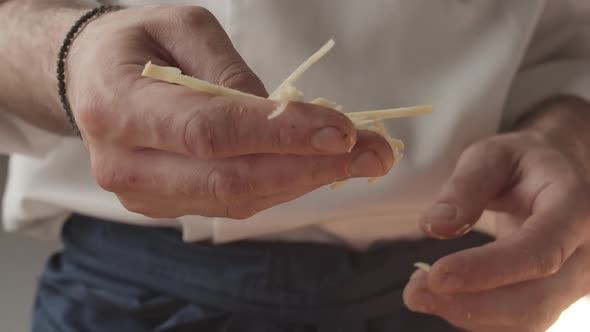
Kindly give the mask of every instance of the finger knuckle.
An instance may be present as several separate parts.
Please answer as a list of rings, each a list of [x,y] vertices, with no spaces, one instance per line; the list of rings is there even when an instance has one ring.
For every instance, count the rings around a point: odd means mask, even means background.
[[[150,131],[151,140],[153,140],[155,146],[166,146],[166,142],[170,141],[170,137],[178,138],[183,139],[183,137],[178,137],[179,130],[175,132],[176,128],[182,128],[182,126],[186,126],[187,121],[186,119],[183,123],[176,114],[161,114],[158,118],[148,122],[152,128]],[[175,140],[174,140],[175,143],[180,142]]]
[[[241,59],[236,59],[224,65],[224,67],[218,70],[218,74],[214,82],[216,84],[228,87],[241,87],[246,86],[253,83],[261,84],[259,79],[245,64]]]
[[[207,9],[203,7],[197,6],[186,6],[188,7],[175,8],[170,16],[170,19],[177,22],[183,26],[190,26],[194,28],[202,28],[207,26],[216,22],[215,16]]]
[[[99,102],[92,98],[89,98],[85,104],[77,108],[75,114],[75,120],[79,128],[84,131],[85,134],[91,137],[100,137],[104,138],[108,134],[112,132],[114,120],[112,114],[100,106]]]
[[[216,18],[215,18],[214,14],[207,9],[203,7],[197,6],[190,6],[185,12],[185,17],[187,21],[193,24],[193,26],[199,26],[213,24],[217,22]]]
[[[199,113],[188,120],[185,125],[183,133],[185,149],[196,158],[202,160],[210,160],[216,158],[216,140],[213,122],[210,117]]]
[[[465,151],[462,158],[467,158],[471,159],[480,160],[484,162],[502,163],[512,158],[512,151],[509,147],[504,141],[492,139],[488,139],[471,144]]]
[[[557,272],[563,265],[567,257],[566,250],[565,246],[561,242],[557,242],[553,244],[549,244],[546,250],[542,253],[534,256],[535,257],[534,264],[536,271],[539,276],[549,276]]]
[[[92,166],[93,173],[98,185],[105,190],[111,192],[116,192],[120,189],[117,182],[116,177],[116,173],[113,168],[110,164],[104,161],[100,160],[101,161],[93,161]]]
[[[106,191],[117,193],[118,192],[126,192],[135,190],[139,185],[141,181],[141,178],[137,171],[131,169],[117,168],[114,163],[104,162],[106,161],[101,161],[93,163],[93,171],[97,184]]]
[[[225,109],[224,113],[221,113],[219,118],[225,129],[222,136],[220,135],[218,141],[223,141],[218,143],[216,147],[220,149],[224,149],[227,151],[235,149],[240,143],[244,145],[244,141],[240,142],[240,137],[245,137],[245,135],[251,134],[248,128],[253,128],[248,125],[249,122],[252,123],[251,115],[254,113],[244,104],[235,102],[231,102],[224,105],[215,106],[218,109]]]
[[[523,159],[525,163],[529,164],[544,165],[536,171],[547,177],[556,177],[559,181],[560,185],[565,188],[567,186],[576,184],[580,182],[577,170],[575,169],[570,160],[563,155],[563,152],[555,149],[544,147],[532,147],[527,150],[527,153]]]
[[[214,200],[225,204],[232,205],[245,196],[248,196],[252,188],[236,174],[232,172],[225,172],[219,169],[215,169],[208,174],[207,181],[208,192],[210,193]]]

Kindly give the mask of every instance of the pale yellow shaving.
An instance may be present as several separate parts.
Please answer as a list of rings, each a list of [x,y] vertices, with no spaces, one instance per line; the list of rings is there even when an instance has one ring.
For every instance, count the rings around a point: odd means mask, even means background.
[[[433,107],[430,105],[421,105],[417,106],[398,108],[393,109],[377,110],[358,112],[347,113],[347,116],[352,119],[360,121],[361,120],[381,120],[397,118],[408,117],[420,115],[429,114],[433,112]]]
[[[334,109],[335,110],[342,112],[343,111],[343,107],[334,102],[329,100],[325,98],[320,98],[317,98],[312,101],[311,100],[311,104],[315,104],[316,105]]]
[[[187,75],[183,75],[180,69],[173,67],[164,67],[155,65],[149,62],[145,66],[141,76],[148,77],[170,83],[181,85],[192,89],[198,91],[214,95],[227,96],[234,96],[264,99],[264,98],[222,86],[214,85],[210,83]]]
[[[376,183],[379,179],[378,177],[372,177],[368,179],[368,184],[370,184],[371,185]]]
[[[416,262],[415,264],[414,262],[414,267],[415,267],[428,273],[431,269],[431,266],[429,264],[421,262]]]
[[[286,87],[293,86],[296,81],[301,77],[303,73],[316,63],[330,51],[334,47],[335,43],[333,39],[330,39],[327,43],[300,65],[292,74],[288,76],[270,96],[269,99],[278,100]]]
[[[342,180],[344,181],[340,181],[333,183],[330,187],[331,189],[336,190],[340,188],[346,184],[347,180]]]

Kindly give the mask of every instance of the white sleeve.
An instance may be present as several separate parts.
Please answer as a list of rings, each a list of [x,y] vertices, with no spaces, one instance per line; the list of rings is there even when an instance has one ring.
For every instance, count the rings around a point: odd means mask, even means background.
[[[50,151],[53,146],[63,139],[61,136],[39,129],[12,115],[0,108],[0,154],[22,154],[32,156],[43,156],[46,152]]]
[[[558,95],[569,95],[579,97],[590,101],[590,1],[566,0],[553,1],[547,0],[546,8],[538,24],[534,35],[523,60],[520,68],[513,82],[507,101],[503,122],[503,128],[510,128],[518,118],[537,104],[545,100]]]

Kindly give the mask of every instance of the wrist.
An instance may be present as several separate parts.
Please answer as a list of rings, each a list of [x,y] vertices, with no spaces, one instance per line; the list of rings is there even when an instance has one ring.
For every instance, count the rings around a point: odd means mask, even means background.
[[[514,129],[524,133],[530,133],[540,138],[561,152],[569,158],[582,173],[584,177],[590,179],[590,145],[590,103],[580,98],[568,96],[560,96],[546,101],[536,106],[518,121]]]
[[[0,9],[0,42],[1,55],[5,62],[0,65],[0,71],[7,74],[0,83],[0,103],[10,112],[39,127],[64,134],[69,127],[66,116],[61,108],[57,91],[56,64],[60,47],[71,25],[91,7],[76,1],[60,1],[14,0],[3,3]]]
[[[57,63],[61,48],[68,33],[77,20],[78,20],[93,7],[85,6],[76,6],[78,7],[44,8],[40,8],[38,14],[42,17],[52,17],[54,33],[48,46],[48,51],[49,55],[42,60],[42,68],[44,87],[44,93],[43,100],[46,101],[50,111],[56,115],[60,128],[63,128],[64,133],[71,134],[72,132],[70,123],[68,116],[60,99],[60,95],[58,90]],[[66,53],[65,61],[66,69],[69,61]],[[66,75],[64,82],[67,86],[68,79]]]

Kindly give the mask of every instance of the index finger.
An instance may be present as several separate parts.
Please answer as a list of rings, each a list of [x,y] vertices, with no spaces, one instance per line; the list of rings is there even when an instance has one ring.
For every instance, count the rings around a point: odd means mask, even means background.
[[[441,259],[434,264],[428,278],[429,287],[434,291],[442,293],[476,292],[544,277],[556,273],[575,250],[580,242],[580,235],[576,226],[577,222],[564,209],[556,208],[547,208],[531,216],[520,230],[508,237],[497,240],[480,247],[470,249],[447,256]]]
[[[192,156],[202,160],[219,159],[244,155],[265,153],[270,154],[327,155],[345,153],[353,147],[356,140],[356,131],[351,121],[343,113],[320,106],[291,102],[282,116],[269,120],[268,116],[277,106],[275,102],[268,100],[237,97],[215,96],[189,90],[184,87],[151,81],[141,84],[124,99],[121,109],[130,111],[124,120],[125,141],[138,147],[150,148]]]

